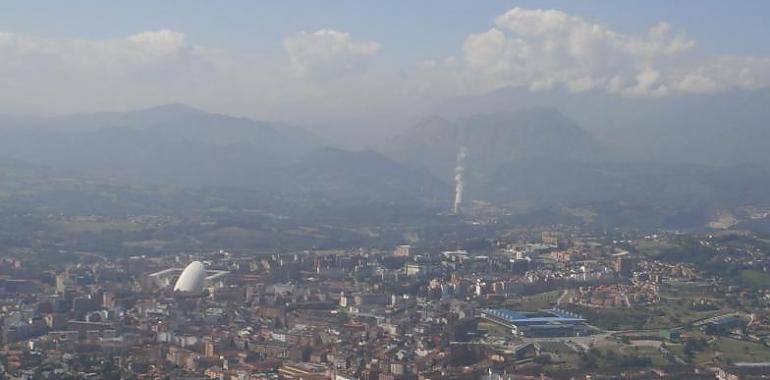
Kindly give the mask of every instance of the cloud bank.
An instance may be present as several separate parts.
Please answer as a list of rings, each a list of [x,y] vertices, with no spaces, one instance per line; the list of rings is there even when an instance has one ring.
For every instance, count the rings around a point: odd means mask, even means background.
[[[574,92],[599,91],[630,97],[659,97],[718,92],[731,89],[754,89],[770,86],[770,59],[766,57],[736,56],[700,56],[696,42],[664,21],[637,35],[623,33],[562,11],[514,8],[496,17],[488,30],[470,35],[457,43],[457,55],[436,57],[404,67],[384,68],[375,64],[387,51],[380,43],[332,29],[296,32],[283,38],[283,50],[269,57],[194,44],[183,32],[168,30],[147,31],[122,38],[104,40],[52,39],[0,32],[0,112],[79,112],[135,108],[169,102],[182,102],[214,110],[271,119],[318,118],[329,120],[346,116],[361,117],[368,113],[393,111],[418,102],[450,96],[475,94],[506,87],[523,87],[536,91],[563,89]]]
[[[493,27],[488,31],[468,36],[464,42],[460,68],[453,62],[440,68],[456,82],[454,86],[456,92],[481,92],[503,87],[525,87],[537,91],[564,88],[573,92],[600,90],[625,96],[662,96],[693,93],[707,93],[733,88],[753,89],[770,85],[770,59],[750,57],[713,57],[699,61],[693,53],[697,43],[680,32],[675,32],[669,24],[662,22],[652,26],[644,35],[627,35],[558,10],[533,10],[514,8],[496,18]]]
[[[379,43],[371,41],[358,42],[353,40],[351,34],[328,29],[324,29],[310,33],[303,31],[284,39],[284,47],[290,62],[299,73],[304,75],[317,71],[321,74],[340,73],[355,71],[361,67],[368,58],[376,54],[382,48]]]

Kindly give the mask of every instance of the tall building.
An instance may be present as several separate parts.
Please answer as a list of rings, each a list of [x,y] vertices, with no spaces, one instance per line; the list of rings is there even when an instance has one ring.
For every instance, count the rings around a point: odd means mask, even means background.
[[[623,253],[616,254],[614,258],[614,268],[617,273],[622,276],[627,276],[631,274],[632,270],[632,264],[630,259],[628,256],[628,252],[621,252]]]
[[[394,256],[399,257],[410,257],[412,252],[411,253],[412,247],[409,245],[401,245],[397,247],[396,248],[394,252]]]
[[[544,244],[553,245],[558,246],[562,241],[562,234],[558,232],[550,231],[543,231],[541,235],[541,239]]]
[[[214,357],[215,355],[215,349],[214,340],[210,338],[206,338],[204,342],[204,355],[207,357]]]
[[[55,279],[56,283],[56,289],[57,293],[62,294],[65,292],[68,285],[70,281],[69,277],[69,273],[66,271],[57,275]]]

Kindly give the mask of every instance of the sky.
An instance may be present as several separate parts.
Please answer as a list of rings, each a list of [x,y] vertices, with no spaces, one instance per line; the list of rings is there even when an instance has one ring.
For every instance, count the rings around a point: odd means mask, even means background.
[[[667,97],[770,86],[770,2],[764,1],[501,1],[406,1],[299,1],[72,1],[4,1],[0,18],[0,113],[53,114],[133,109],[178,101],[208,110],[265,119],[305,123],[364,119],[401,112],[414,112],[422,105],[450,97],[479,94],[505,87],[523,87],[535,91],[601,91],[624,97]]]

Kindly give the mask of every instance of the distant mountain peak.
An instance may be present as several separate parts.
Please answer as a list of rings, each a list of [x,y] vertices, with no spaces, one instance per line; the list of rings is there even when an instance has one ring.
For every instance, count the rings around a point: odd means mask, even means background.
[[[208,114],[209,112],[187,105],[183,103],[169,103],[152,107],[140,109],[132,112],[146,114]]]
[[[462,146],[467,149],[470,161],[477,167],[485,167],[488,173],[492,173],[494,168],[501,164],[525,160],[556,161],[589,161],[604,160],[609,152],[592,134],[580,127],[578,123],[551,107],[537,107],[508,111],[476,114],[451,121],[438,117],[424,120],[390,141],[383,149],[391,158],[427,169],[437,177],[446,179],[453,175],[458,151]]]
[[[512,122],[518,124],[534,121],[538,123],[549,122],[556,122],[560,124],[576,124],[573,120],[566,116],[557,109],[553,107],[543,107],[537,106],[531,107],[521,108],[509,111],[501,111],[486,113],[478,113],[459,118],[457,121],[460,124],[472,124],[482,122],[491,122],[499,126],[505,126],[499,124],[505,122]]]

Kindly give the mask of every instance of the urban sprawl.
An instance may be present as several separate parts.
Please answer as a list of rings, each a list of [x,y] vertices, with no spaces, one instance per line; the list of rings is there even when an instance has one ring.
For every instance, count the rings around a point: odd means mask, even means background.
[[[702,235],[682,235],[672,232],[648,235],[625,233],[596,235],[560,227],[515,231],[492,243],[490,250],[402,245],[385,250],[367,249],[270,253],[196,252],[154,257],[106,258],[84,255],[80,263],[52,263],[44,272],[9,254],[0,261],[3,348],[0,354],[0,372],[6,378],[27,379],[107,378],[144,379],[286,379],[377,380],[622,378],[627,379],[727,379],[760,378],[770,372],[770,295],[764,241],[752,235],[728,232]]]

